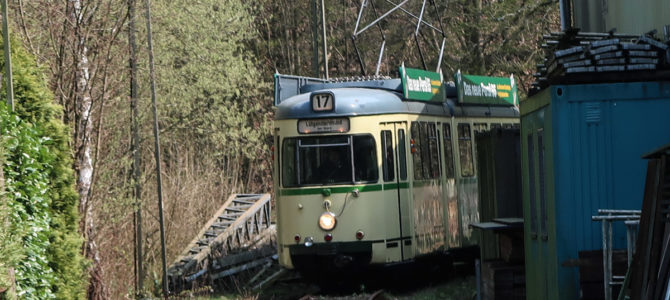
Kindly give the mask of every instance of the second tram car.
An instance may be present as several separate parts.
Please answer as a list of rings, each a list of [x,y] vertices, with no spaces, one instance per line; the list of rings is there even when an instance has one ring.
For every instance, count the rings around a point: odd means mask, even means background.
[[[401,263],[437,252],[476,245],[468,224],[479,221],[474,136],[476,132],[498,127],[518,127],[519,111],[513,106],[464,105],[453,99],[455,87],[440,83],[447,91],[439,102],[413,101],[406,99],[401,79],[377,79],[353,81],[328,82],[296,76],[276,75],[275,80],[274,166],[274,183],[276,196],[279,260],[282,266],[300,271],[345,269],[355,267]]]

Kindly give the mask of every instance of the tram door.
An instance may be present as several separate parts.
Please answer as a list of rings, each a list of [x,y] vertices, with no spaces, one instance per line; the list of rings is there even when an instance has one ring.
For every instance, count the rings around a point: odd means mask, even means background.
[[[411,229],[413,222],[408,179],[407,162],[408,149],[407,126],[406,122],[380,123],[382,172],[381,176],[386,204],[385,206],[387,235],[386,245],[389,256],[386,260],[397,261],[414,258]]]

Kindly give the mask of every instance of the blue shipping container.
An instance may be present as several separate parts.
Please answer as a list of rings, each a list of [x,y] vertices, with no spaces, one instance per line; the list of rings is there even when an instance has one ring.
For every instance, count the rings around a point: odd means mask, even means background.
[[[640,156],[670,142],[670,81],[621,83],[558,85],[549,87],[521,103],[522,187],[523,193],[527,299],[579,299],[578,251],[602,249],[601,224],[590,219],[600,208],[615,209],[641,209],[646,163]],[[625,248],[625,233],[622,225],[615,228],[615,248]]]

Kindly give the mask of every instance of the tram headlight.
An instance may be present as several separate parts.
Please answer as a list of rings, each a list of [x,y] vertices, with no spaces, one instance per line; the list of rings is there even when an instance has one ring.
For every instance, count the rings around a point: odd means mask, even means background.
[[[335,214],[331,212],[325,212],[320,216],[319,221],[319,227],[324,230],[328,231],[332,230],[335,226],[336,225],[336,221]]]

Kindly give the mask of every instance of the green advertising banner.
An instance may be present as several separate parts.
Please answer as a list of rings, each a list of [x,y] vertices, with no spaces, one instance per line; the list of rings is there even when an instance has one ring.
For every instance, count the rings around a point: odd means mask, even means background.
[[[431,72],[419,69],[405,68],[403,64],[400,68],[400,72],[405,100],[406,99],[411,100],[444,102],[444,89],[442,84],[443,80],[441,73]]]
[[[461,74],[460,70],[454,75],[457,90],[458,102],[463,103],[478,104],[518,106],[517,93],[517,87],[513,75],[508,78],[502,77],[492,77],[471,75]]]

